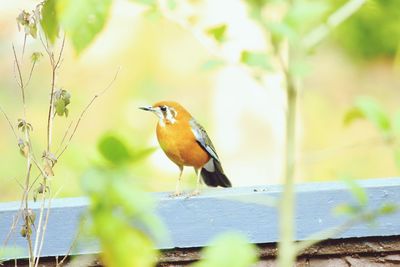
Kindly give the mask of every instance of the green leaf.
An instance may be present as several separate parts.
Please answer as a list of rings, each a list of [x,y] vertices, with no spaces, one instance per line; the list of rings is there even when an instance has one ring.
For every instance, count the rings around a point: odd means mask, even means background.
[[[208,71],[216,69],[221,67],[225,65],[226,64],[223,60],[213,59],[214,60],[209,60],[204,63],[201,67],[201,70],[206,71]]]
[[[24,252],[24,250],[22,247],[12,246],[14,247],[6,246],[1,246],[0,249],[0,266],[2,261],[7,261],[5,260],[13,259],[17,257],[22,256]]]
[[[214,39],[220,43],[222,43],[226,38],[225,33],[226,35],[227,26],[226,24],[222,24],[213,27],[206,30],[206,33],[214,38]]]
[[[136,150],[133,152],[131,160],[134,162],[136,162],[143,159],[147,157],[153,153],[157,150],[157,147],[149,147],[151,148],[147,148]]]
[[[283,22],[277,23],[271,23],[269,22],[265,24],[265,27],[271,32],[272,38],[272,42],[275,44],[279,44],[282,40],[287,38],[292,40],[298,37],[298,35],[293,28],[288,25],[288,24]]]
[[[168,0],[167,3],[168,8],[172,11],[175,10],[178,5],[177,1],[175,0]]]
[[[56,9],[56,0],[46,0],[43,5],[41,12],[42,14],[42,18],[40,22],[44,32],[51,43],[54,43],[56,39],[58,36],[59,30],[59,26]]]
[[[83,187],[90,199],[90,206],[89,210],[91,217],[90,232],[94,233],[100,242],[102,250],[101,258],[104,265],[112,267],[127,266],[149,267],[154,266],[157,260],[157,251],[154,247],[152,239],[146,233],[152,233],[156,239],[158,233],[163,230],[163,225],[156,216],[154,210],[155,206],[150,194],[144,192],[139,183],[130,177],[128,173],[119,170],[107,168],[94,168],[86,173],[83,177],[82,182]]]
[[[322,18],[325,14],[328,9],[329,9],[329,5],[325,2],[321,1],[306,1],[297,1],[289,10],[284,19],[285,24],[289,25],[289,27],[298,33],[300,33],[310,29],[310,26],[314,23],[319,23]]]
[[[98,148],[102,156],[106,159],[112,163],[116,165],[120,165],[125,163],[131,160],[132,156],[130,150],[126,144],[121,139],[114,135],[106,135],[101,138],[98,144]]]
[[[33,63],[39,61],[43,56],[44,55],[40,52],[34,52],[33,54],[32,52],[31,59],[31,60]]]
[[[347,126],[351,124],[355,121],[360,119],[364,119],[365,118],[364,113],[358,108],[354,107],[352,108],[346,112],[346,113],[343,120],[344,125]]]
[[[112,0],[57,0],[57,13],[60,23],[71,40],[75,50],[78,55],[93,42],[94,39],[104,27],[109,15]]]
[[[291,65],[290,63],[290,68],[289,70],[291,74],[302,77],[310,73],[311,69],[310,65],[304,60],[302,61],[298,60],[294,60]]]
[[[60,99],[58,99],[55,103],[55,107],[57,115],[62,116],[64,115],[65,108],[65,104],[64,100]]]
[[[390,131],[391,127],[390,121],[388,115],[383,109],[373,98],[367,97],[361,97],[357,99],[354,107],[349,110],[344,117],[344,122],[346,126],[352,123],[356,120],[361,118],[365,118],[370,122],[378,129],[383,133],[386,134]]]
[[[69,111],[67,108],[67,107],[70,103],[71,96],[69,92],[67,90],[63,89],[59,89],[54,92],[54,107],[58,116],[62,116],[65,114],[66,117],[68,117]]]
[[[392,214],[398,211],[399,210],[399,206],[393,203],[385,203],[380,207],[379,212],[382,215],[387,215]]]
[[[262,69],[269,70],[273,67],[269,64],[268,59],[268,55],[265,53],[260,52],[242,51],[240,61],[245,64],[252,67],[258,67]]]
[[[341,204],[337,206],[333,209],[334,214],[339,215],[348,215],[353,216],[360,212],[360,207],[358,206],[347,204]]]
[[[155,5],[157,4],[157,0],[132,0],[130,1],[145,5]]]
[[[248,241],[242,234],[236,233],[225,233],[218,237],[213,241],[211,246],[204,248],[202,252],[203,259],[190,266],[197,267],[219,267],[223,266],[236,267],[246,267],[253,266],[257,261],[257,256],[256,247],[248,242]]]
[[[343,181],[347,186],[352,194],[358,202],[358,203],[361,207],[365,207],[367,205],[368,201],[368,197],[366,191],[361,187],[357,184],[355,180],[348,178],[344,178]]]

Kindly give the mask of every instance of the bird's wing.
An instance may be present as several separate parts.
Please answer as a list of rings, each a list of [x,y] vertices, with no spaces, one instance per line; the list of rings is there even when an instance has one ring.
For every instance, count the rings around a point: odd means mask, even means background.
[[[192,118],[189,123],[190,123],[191,129],[197,141],[206,151],[210,156],[219,162],[219,159],[214,147],[208,135],[202,126],[193,118]]]

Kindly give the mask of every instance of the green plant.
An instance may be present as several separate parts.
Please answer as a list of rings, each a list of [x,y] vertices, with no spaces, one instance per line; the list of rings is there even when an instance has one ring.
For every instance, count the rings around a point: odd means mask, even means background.
[[[150,195],[146,193],[143,187],[143,182],[136,178],[131,176],[126,167],[127,162],[134,164],[144,157],[142,153],[133,153],[126,143],[115,135],[108,134],[100,140],[98,148],[105,160],[112,164],[112,168],[106,162],[88,171],[82,178],[82,186],[90,199],[89,214],[91,218],[86,220],[86,229],[99,239],[102,251],[101,258],[103,263],[107,266],[154,266],[157,261],[157,251],[154,246],[154,240],[163,236],[163,227],[154,213],[155,204]]]
[[[373,98],[365,96],[361,97],[358,97],[355,102],[353,107],[348,110],[344,117],[344,126],[350,126],[355,122],[359,120],[365,120],[372,124],[376,130],[378,130],[380,138],[385,145],[393,151],[394,160],[398,169],[400,170],[400,110],[398,110],[392,118],[390,116],[386,110]]]
[[[22,220],[22,226],[19,233],[27,240],[29,256],[29,266],[38,266],[41,252],[45,239],[45,234],[51,208],[51,201],[58,193],[51,190],[51,177],[55,176],[54,168],[68,147],[80,124],[84,115],[96,99],[110,87],[115,79],[102,91],[91,100],[74,123],[70,124],[57,148],[53,142],[54,122],[64,116],[68,118],[71,96],[68,90],[62,89],[58,83],[57,75],[62,62],[65,40],[65,34],[61,34],[62,30],[66,33],[68,39],[72,41],[78,54],[87,46],[104,26],[101,22],[106,19],[109,5],[96,9],[89,9],[86,1],[62,1],[48,0],[39,3],[31,12],[24,10],[17,16],[17,24],[23,35],[23,42],[22,47],[16,47],[12,44],[12,51],[14,58],[15,80],[21,95],[22,109],[22,117],[17,120],[17,126],[15,130],[13,120],[1,107],[0,112],[4,115],[16,139],[17,148],[26,160],[26,171],[24,182],[20,184],[23,191],[21,199],[20,209],[12,223],[10,231],[3,244],[5,248],[10,238],[15,232]],[[37,150],[33,148],[32,139],[37,137],[34,131],[36,122],[30,121],[30,112],[27,107],[26,89],[30,86],[30,82],[36,66],[44,55],[49,59],[50,77],[48,111],[45,115],[46,125],[46,132],[44,148],[41,156],[36,155]],[[29,200],[32,196],[35,202],[40,195],[41,204],[39,214],[35,214],[29,205]],[[27,45],[28,37],[41,45],[42,52],[32,51]],[[70,17],[79,14],[79,30],[76,26],[76,20]],[[80,9],[71,15],[71,8],[79,5]],[[34,171],[39,173],[36,177],[32,176]],[[32,52],[30,59],[25,55]]]

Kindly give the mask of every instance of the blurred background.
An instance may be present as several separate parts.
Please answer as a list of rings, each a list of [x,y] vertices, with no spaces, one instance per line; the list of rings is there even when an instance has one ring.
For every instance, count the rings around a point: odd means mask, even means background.
[[[173,191],[179,169],[172,164],[158,147],[155,132],[157,120],[155,116],[139,110],[139,106],[151,104],[160,100],[180,101],[207,130],[218,152],[226,172],[234,186],[280,183],[282,171],[284,136],[285,97],[282,74],[275,70],[256,78],[246,67],[237,63],[243,49],[262,50],[268,45],[262,32],[249,16],[246,4],[238,0],[218,0],[166,1],[173,6],[170,17],[152,13],[132,1],[114,1],[106,27],[96,38],[95,42],[78,57],[67,41],[61,68],[58,73],[56,87],[66,89],[72,94],[69,117],[56,117],[53,146],[56,150],[71,120],[75,121],[89,101],[109,84],[119,67],[122,67],[112,88],[99,98],[84,117],[70,146],[54,169],[53,187],[61,197],[82,195],[79,179],[88,168],[102,162],[97,143],[105,136],[116,136],[126,142],[133,152],[152,147],[158,148],[152,155],[129,167],[133,175],[145,181],[150,191]],[[399,172],[393,157],[392,149],[382,142],[378,132],[369,122],[360,121],[345,128],[343,121],[344,116],[358,97],[366,95],[375,98],[392,117],[399,110],[400,90],[400,5],[397,0],[374,0],[367,4],[351,18],[333,32],[308,58],[305,78],[299,98],[297,182],[336,180],[344,176],[360,179],[397,176]],[[0,105],[14,123],[23,116],[20,92],[14,78],[12,43],[21,52],[24,34],[18,31],[16,17],[24,9],[33,10],[38,1],[0,1]],[[27,91],[28,120],[33,126],[32,138],[35,152],[40,156],[45,147],[50,78],[49,60],[45,57],[38,63]],[[0,201],[19,199],[25,168],[25,160],[20,154],[13,135],[3,116],[0,120]],[[229,26],[223,44],[215,42],[204,33],[204,29],[222,23]],[[44,52],[39,41],[28,37],[26,55],[38,51]],[[186,169],[183,180],[187,189],[195,184],[195,175],[192,169]],[[328,7],[324,14],[329,14],[344,1],[325,1]],[[27,75],[30,64],[27,56],[22,70]],[[280,10],[270,10],[269,17],[279,16]],[[215,67],[222,57],[227,64]]]

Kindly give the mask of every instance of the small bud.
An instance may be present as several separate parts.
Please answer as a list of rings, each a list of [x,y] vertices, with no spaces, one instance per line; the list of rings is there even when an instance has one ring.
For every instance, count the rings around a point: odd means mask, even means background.
[[[67,107],[70,103],[71,94],[66,90],[64,89],[58,89],[58,90],[54,92],[54,97],[55,99],[54,104],[54,108],[57,114],[57,115],[61,116],[65,115],[67,118],[69,111],[67,108]]]
[[[21,155],[22,155],[26,158],[28,157],[29,153],[29,145],[25,143],[22,139],[19,139],[18,142],[18,147],[19,145]]]
[[[26,227],[24,226],[23,226],[20,231],[21,236],[25,238],[27,236],[27,232],[28,232]]]

